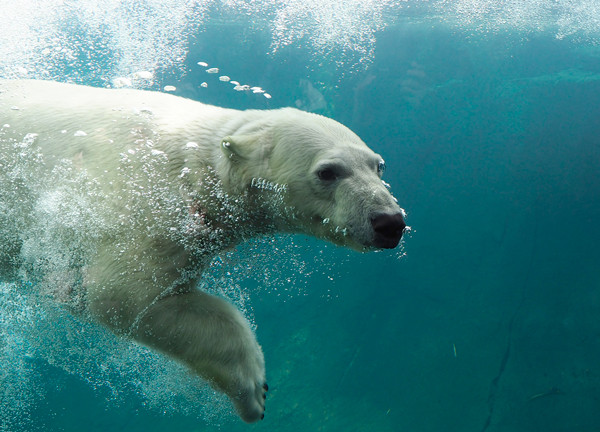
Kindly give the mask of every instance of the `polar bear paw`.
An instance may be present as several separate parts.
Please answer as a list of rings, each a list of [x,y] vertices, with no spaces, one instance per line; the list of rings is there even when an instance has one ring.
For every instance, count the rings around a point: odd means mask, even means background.
[[[231,398],[238,413],[242,420],[248,423],[252,423],[264,418],[266,394],[268,390],[268,384],[256,382],[254,384],[239,390],[236,395],[231,397]]]
[[[239,333],[235,336],[230,331],[227,340],[232,351],[228,351],[221,363],[220,382],[224,384],[221,388],[228,395],[241,419],[249,424],[264,418],[266,395],[268,388],[266,382],[264,356],[262,350],[250,328],[245,320],[240,320],[241,325],[235,327]]]

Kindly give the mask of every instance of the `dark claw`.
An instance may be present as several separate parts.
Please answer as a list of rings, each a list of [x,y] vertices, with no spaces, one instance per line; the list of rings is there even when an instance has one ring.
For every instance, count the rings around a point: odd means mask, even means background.
[[[266,391],[268,391],[269,388],[267,383],[266,382],[263,386],[263,389]]]
[[[266,394],[263,394],[263,399],[266,399]]]
[[[264,418],[264,412],[261,416],[261,420],[265,419]]]

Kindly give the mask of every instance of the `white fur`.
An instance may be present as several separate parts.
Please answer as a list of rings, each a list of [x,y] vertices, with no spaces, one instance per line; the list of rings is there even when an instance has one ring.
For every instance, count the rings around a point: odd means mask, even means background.
[[[0,190],[0,208],[10,209],[0,219],[8,227],[0,237],[0,268],[6,280],[37,272],[49,259],[32,247],[39,235],[23,235],[53,211],[61,221],[69,211],[59,209],[55,196],[62,196],[64,209],[72,208],[78,201],[66,194],[45,194],[42,200],[28,184],[45,177],[49,183],[37,189],[51,191],[67,185],[61,177],[86,185],[78,199],[95,211],[77,213],[72,226],[60,221],[61,228],[83,245],[80,258],[69,265],[78,268],[78,282],[61,289],[61,296],[68,296],[81,284],[81,305],[95,319],[120,334],[124,334],[179,360],[231,397],[242,419],[252,423],[263,416],[265,373],[263,354],[245,318],[230,303],[196,289],[196,282],[203,269],[216,254],[252,236],[280,231],[307,233],[358,250],[372,249],[374,233],[368,216],[374,212],[397,213],[401,211],[378,176],[377,165],[380,160],[353,132],[331,119],[289,108],[267,111],[241,111],[214,107],[171,95],[135,90],[110,90],[40,81],[0,81],[0,149],[6,170],[4,184],[27,191],[20,194]],[[343,172],[343,178],[326,185],[318,176],[318,171],[328,164]],[[37,168],[18,170],[24,148]],[[69,236],[61,234],[58,242],[64,242],[66,251],[74,249]],[[50,230],[60,230],[55,222]]]

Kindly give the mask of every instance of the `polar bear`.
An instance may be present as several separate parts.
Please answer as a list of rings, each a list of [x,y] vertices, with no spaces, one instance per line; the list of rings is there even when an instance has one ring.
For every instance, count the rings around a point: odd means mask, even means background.
[[[352,131],[332,119],[291,108],[242,111],[211,106],[164,93],[126,89],[105,89],[44,81],[0,81],[0,269],[3,280],[32,280],[79,313],[83,313],[117,333],[177,359],[230,397],[240,417],[248,423],[263,419],[266,390],[264,355],[246,319],[231,303],[197,289],[197,280],[214,256],[251,237],[278,232],[303,233],[360,251],[397,247],[405,228],[404,213],[381,178],[385,166],[382,158],[366,146]],[[50,255],[47,245],[58,248]]]

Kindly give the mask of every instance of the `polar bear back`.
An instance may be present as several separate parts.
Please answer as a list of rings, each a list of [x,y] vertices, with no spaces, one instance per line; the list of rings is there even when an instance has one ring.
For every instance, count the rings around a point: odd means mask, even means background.
[[[44,142],[37,142],[42,148],[46,145],[58,146],[50,150],[54,156],[70,158],[82,152],[92,152],[100,147],[105,155],[110,147],[114,156],[128,150],[139,139],[160,141],[162,146],[169,146],[173,141],[179,144],[190,142],[206,147],[219,143],[220,129],[219,124],[225,125],[236,110],[229,110],[162,93],[127,89],[110,90],[52,82],[31,80],[17,81],[0,81],[0,101],[1,123],[10,125],[14,132],[22,135],[32,133],[44,138]],[[49,111],[48,106],[54,107]]]

